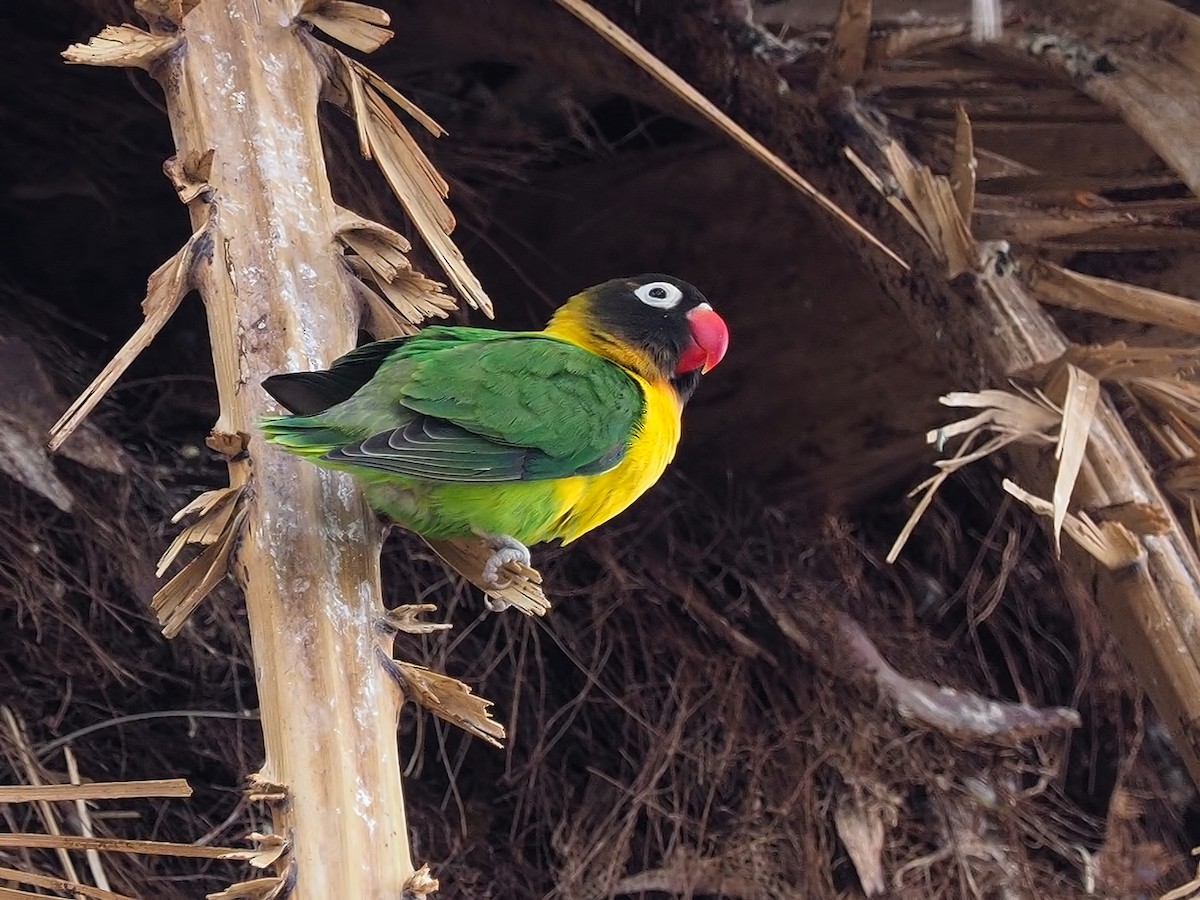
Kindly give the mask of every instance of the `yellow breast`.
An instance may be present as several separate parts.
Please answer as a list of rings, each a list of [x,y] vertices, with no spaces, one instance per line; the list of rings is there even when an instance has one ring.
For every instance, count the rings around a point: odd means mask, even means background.
[[[674,456],[681,434],[681,405],[677,394],[667,382],[653,383],[634,373],[630,373],[642,389],[645,399],[644,416],[621,463],[604,474],[566,478],[555,483],[555,493],[561,503],[561,525],[556,531],[565,545],[624,510],[658,480]]]

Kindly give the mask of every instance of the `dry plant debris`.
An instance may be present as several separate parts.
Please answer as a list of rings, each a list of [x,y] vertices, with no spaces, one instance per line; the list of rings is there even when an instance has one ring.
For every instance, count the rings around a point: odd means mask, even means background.
[[[560,4],[653,77],[694,111],[765,164],[845,227],[857,234],[904,269],[908,264],[892,250],[818,190],[806,179],[710,101],[662,61],[585,0],[556,0]]]

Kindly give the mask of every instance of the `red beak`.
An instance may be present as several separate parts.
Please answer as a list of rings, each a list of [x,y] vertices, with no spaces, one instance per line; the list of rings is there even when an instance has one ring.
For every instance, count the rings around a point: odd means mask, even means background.
[[[729,333],[726,323],[706,302],[686,313],[691,333],[691,339],[681,353],[676,373],[681,374],[701,368],[702,373],[707,373],[721,361],[727,351],[729,342]]]

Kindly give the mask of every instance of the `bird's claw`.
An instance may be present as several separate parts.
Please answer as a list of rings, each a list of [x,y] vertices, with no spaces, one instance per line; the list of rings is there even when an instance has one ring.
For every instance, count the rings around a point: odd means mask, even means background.
[[[508,536],[487,536],[487,543],[495,550],[483,566],[482,575],[484,582],[498,590],[506,589],[513,584],[513,578],[501,574],[504,568],[514,563],[530,566],[532,560],[530,551],[524,544]],[[512,605],[497,597],[487,596],[484,601],[490,611],[500,612]]]

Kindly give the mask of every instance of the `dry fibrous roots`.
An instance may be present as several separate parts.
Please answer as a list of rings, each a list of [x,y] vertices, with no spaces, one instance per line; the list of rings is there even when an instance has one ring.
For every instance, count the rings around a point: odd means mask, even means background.
[[[833,896],[858,884],[871,895],[918,897],[1082,895],[1087,884],[1122,897],[1178,876],[1177,811],[1190,796],[1090,601],[1065,593],[1040,534],[981,470],[936,499],[897,568],[880,561],[904,516],[904,505],[880,505],[846,520],[822,520],[742,494],[717,501],[675,475],[615,525],[564,552],[544,548],[539,557],[557,604],[545,619],[483,614],[479,594],[449,574],[418,539],[397,534],[387,552],[390,602],[435,602],[455,630],[402,639],[404,656],[459,678],[492,701],[510,739],[499,751],[410,706],[402,720],[415,854],[442,877],[444,896],[605,896],[653,891],[734,897]],[[262,826],[240,792],[261,756],[244,624],[227,598],[206,608],[168,645],[146,611],[163,513],[206,477],[194,462],[155,460],[135,445],[124,494],[93,474],[62,465],[79,507],[73,516],[5,481],[4,606],[8,619],[0,656],[13,686],[7,700],[26,736],[1,730],[9,783],[30,781],[21,743],[33,748],[47,781],[64,777],[61,738],[95,725],[67,741],[88,780],[186,776],[198,793],[191,800],[100,803],[96,833],[225,845]],[[908,709],[895,692],[896,680],[1016,703],[1045,718],[984,734]],[[229,884],[232,863],[116,855],[104,857],[113,885],[157,884],[156,897],[188,897]],[[46,850],[0,861],[27,871],[60,871]],[[35,808],[5,807],[7,827],[42,831]],[[864,640],[891,670],[891,682],[862,650]],[[1075,729],[1057,706],[1078,709],[1083,725]],[[54,807],[70,832],[73,806]]]
[[[700,896],[753,897],[834,896],[858,883],[868,894],[906,897],[1083,896],[1088,886],[1118,895],[1149,889],[1183,859],[1178,847],[1162,843],[1175,813],[1144,751],[1142,704],[1088,602],[1065,595],[1035,533],[987,482],[972,482],[988,499],[955,493],[955,513],[938,503],[910,562],[897,573],[876,560],[897,521],[827,522],[818,530],[801,512],[771,509],[748,497],[715,504],[676,481],[623,523],[545,566],[559,603],[545,621],[486,617],[424,642],[430,666],[454,673],[495,701],[510,737],[505,756],[482,752],[437,722],[414,722],[420,748],[412,762],[421,802],[437,802],[439,815],[414,814],[420,852],[442,858],[450,896],[472,896],[487,883],[503,895],[598,897],[653,891]],[[981,734],[966,721],[929,719],[897,702],[888,685],[854,648],[864,639],[903,677],[958,691],[957,697],[1020,699],[1042,719]],[[475,617],[474,601],[460,593],[447,602],[456,622]],[[1084,725],[1073,729],[1060,704],[1078,709]],[[977,521],[958,523],[965,504]]]

